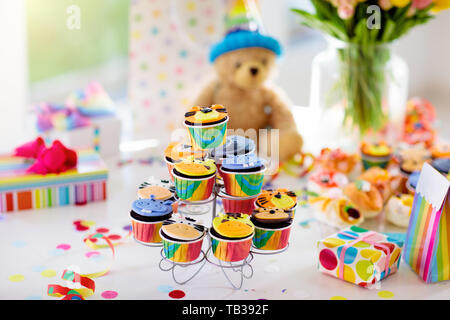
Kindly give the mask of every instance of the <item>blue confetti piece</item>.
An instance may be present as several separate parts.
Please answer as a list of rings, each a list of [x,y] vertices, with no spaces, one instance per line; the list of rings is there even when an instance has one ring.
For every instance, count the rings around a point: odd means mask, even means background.
[[[50,255],[55,256],[59,256],[63,254],[64,254],[65,250],[61,249],[57,249],[59,248],[55,249],[54,249],[49,252]]]
[[[22,248],[26,246],[27,245],[26,242],[19,240],[14,242],[13,241],[12,245],[17,248]]]
[[[26,300],[42,300],[42,297],[40,296],[36,296],[30,295],[32,296],[29,296],[23,299]]]
[[[174,290],[175,289],[171,286],[167,285],[162,285],[158,286],[158,291],[162,292],[163,293],[168,293]]]
[[[32,269],[33,272],[41,273],[43,271],[47,269],[45,266],[41,265],[35,265],[37,266],[33,266]]]

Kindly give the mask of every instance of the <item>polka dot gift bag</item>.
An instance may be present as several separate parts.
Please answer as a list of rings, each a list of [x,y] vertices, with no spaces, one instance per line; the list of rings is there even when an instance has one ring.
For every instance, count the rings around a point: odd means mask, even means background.
[[[355,226],[351,226],[318,242],[319,256],[319,270],[324,273],[332,276],[367,288],[397,271],[399,267],[403,242],[398,240],[389,238],[388,236],[377,232],[371,231]]]
[[[163,146],[169,142],[173,130],[181,127],[185,110],[189,109],[198,93],[214,74],[208,59],[211,45],[218,41],[222,37],[224,26],[223,19],[225,11],[226,2],[222,0],[131,0],[130,8],[129,96],[132,110],[135,130],[134,135],[138,138],[159,138]]]

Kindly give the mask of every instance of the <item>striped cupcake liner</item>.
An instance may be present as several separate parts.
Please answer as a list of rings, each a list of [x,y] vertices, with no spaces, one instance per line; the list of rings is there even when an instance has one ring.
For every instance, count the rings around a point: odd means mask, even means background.
[[[168,161],[165,158],[165,162],[166,162],[170,177],[173,183],[174,181],[174,177],[172,171],[173,170],[175,166],[174,163],[172,163]]]
[[[372,167],[379,167],[385,169],[386,169],[391,158],[391,155],[386,156],[382,157],[375,157],[366,155],[362,152],[361,158],[364,169],[367,170],[371,168]]]
[[[139,242],[145,244],[156,244],[161,243],[162,240],[160,236],[160,230],[163,224],[163,221],[155,222],[145,222],[136,220],[130,216],[132,224],[132,230],[134,238]]]
[[[209,177],[205,178],[190,179],[178,176],[172,169],[172,172],[174,179],[175,189],[178,197],[183,200],[192,201],[200,201],[209,199],[212,193],[215,184],[216,176],[215,174]]]
[[[171,239],[167,239],[164,235],[161,230],[159,232],[162,239],[164,255],[167,259],[180,264],[189,263],[197,260],[200,255],[204,238],[207,232],[204,232],[201,238],[192,241],[186,242],[181,242],[175,241]]]
[[[224,171],[221,168],[220,173],[223,179],[225,187],[225,191],[228,195],[238,197],[245,197],[257,195],[260,193],[263,185],[264,175],[265,169],[261,170],[257,172],[245,173],[231,173]]]
[[[249,255],[252,243],[252,238],[255,234],[252,234],[248,237],[244,239],[236,240],[222,239],[218,238],[211,234],[211,231],[209,231],[209,236],[211,237],[212,249],[213,255],[218,259],[222,261],[229,262],[237,262],[245,260]]]
[[[225,121],[219,124],[208,126],[192,126],[185,123],[184,124],[188,129],[192,144],[195,148],[203,150],[208,149],[213,149],[218,147],[222,145],[226,142],[226,136],[228,117]]]
[[[283,228],[277,229],[271,229],[255,226],[255,235],[253,238],[253,244],[255,248],[262,250],[281,250],[287,247],[289,242],[289,238],[292,225],[292,223],[288,226]]]
[[[258,196],[259,195],[255,195],[247,197],[236,197],[226,194],[222,189],[218,196],[221,197],[223,206],[226,213],[240,213],[250,215],[252,214],[255,207],[255,202]]]

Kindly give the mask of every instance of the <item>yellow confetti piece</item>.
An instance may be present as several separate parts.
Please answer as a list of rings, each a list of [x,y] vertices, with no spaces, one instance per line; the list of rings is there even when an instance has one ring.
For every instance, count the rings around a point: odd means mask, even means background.
[[[52,269],[47,269],[43,271],[42,270],[41,275],[44,277],[50,278],[56,276],[56,271]]]
[[[20,282],[24,280],[25,278],[25,276],[21,274],[15,274],[8,277],[8,279],[12,282]]]
[[[188,2],[186,6],[188,11],[194,11],[196,8],[196,3],[194,2]]]
[[[161,81],[165,80],[167,78],[167,74],[163,73],[159,73],[158,75],[158,79]]]
[[[380,298],[389,299],[394,297],[394,293],[389,291],[383,290],[385,291],[380,291],[377,293]]]
[[[334,296],[329,299],[331,300],[347,300],[347,298],[340,296]]]

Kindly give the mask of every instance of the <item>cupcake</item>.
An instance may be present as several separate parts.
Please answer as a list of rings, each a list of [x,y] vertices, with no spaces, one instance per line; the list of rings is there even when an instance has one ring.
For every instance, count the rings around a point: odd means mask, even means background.
[[[255,206],[255,202],[258,195],[256,195],[245,197],[238,197],[227,195],[222,187],[218,195],[222,200],[223,208],[226,213],[239,213],[244,214],[251,215],[253,211]]]
[[[357,164],[359,160],[357,154],[345,154],[342,150],[338,148],[333,150],[328,148],[321,149],[320,155],[316,159],[316,163],[323,167],[323,168],[341,172],[342,173],[348,175],[353,171]]]
[[[330,169],[318,169],[310,176],[308,180],[307,187],[308,191],[314,192],[322,195],[326,195],[331,192],[335,193],[341,190],[342,187],[349,183],[347,176],[337,171]]]
[[[445,176],[448,176],[450,169],[450,158],[439,158],[432,161],[431,165],[442,174]]]
[[[206,231],[204,227],[200,225],[194,224],[195,220],[188,218],[177,221],[171,219],[164,222],[162,227],[160,230],[160,234],[163,244],[163,249],[165,257],[170,260],[177,263],[188,263],[197,260],[200,255],[204,237],[206,236]]]
[[[211,151],[211,156],[215,161],[217,168],[220,169],[223,159],[234,156],[241,155],[249,154],[254,152],[256,147],[255,148],[255,143],[251,139],[241,136],[233,135],[235,136],[227,136],[225,144],[216,148]]]
[[[407,178],[412,172],[421,170],[424,163],[430,161],[431,155],[429,151],[423,148],[410,148],[401,151],[399,155],[400,161],[400,170]]]
[[[364,221],[364,218],[360,211],[350,202],[344,198],[334,199],[336,198],[320,197],[314,197],[308,200],[314,210],[314,214],[317,220],[321,221],[335,227],[341,228],[345,228],[352,225],[358,225]]]
[[[205,151],[201,150],[194,150],[191,145],[186,145],[179,142],[171,142],[165,150],[165,161],[167,165],[169,173],[173,182],[172,170],[176,163],[180,162],[184,159],[196,159],[201,160],[205,159],[207,155]]]
[[[431,155],[433,159],[442,158],[449,158],[450,156],[450,144],[435,144],[431,149]]]
[[[214,149],[224,144],[226,139],[227,122],[229,120],[226,109],[220,105],[214,105],[210,107],[193,107],[190,111],[185,114],[185,119],[184,124],[188,129],[193,147],[199,149]]]
[[[167,200],[165,201],[157,200],[152,195],[150,199],[145,199],[135,200],[132,205],[132,209],[130,212],[130,216],[132,224],[132,230],[135,240],[143,244],[154,244],[162,242],[159,231],[162,226],[164,221],[168,219],[172,216],[173,211],[172,206],[174,201]]]
[[[236,262],[244,260],[249,255],[255,228],[248,215],[244,215],[237,213],[239,214],[222,214],[213,219],[213,225],[210,229],[210,235],[212,243],[212,252],[217,259],[228,262]]]
[[[379,191],[382,196],[384,204],[395,192],[401,189],[402,184],[404,181],[403,177],[399,175],[393,175],[388,171],[379,167],[372,167],[361,174],[357,179],[367,181],[370,183]]]
[[[291,228],[293,221],[292,216],[292,212],[281,209],[256,208],[252,215],[251,220],[255,227],[255,234],[253,238],[253,244],[255,248],[262,250],[281,250],[286,248],[288,244]]]
[[[366,170],[374,166],[380,167],[386,169],[392,155],[392,151],[391,147],[384,142],[376,143],[372,144],[372,143],[363,142],[361,149],[361,153],[363,166],[365,170]]]
[[[213,159],[203,160],[186,159],[176,164],[172,171],[174,178],[175,187],[177,196],[182,200],[195,201],[207,200],[211,196],[215,183],[216,167]]]
[[[228,157],[223,160],[220,172],[224,183],[226,194],[237,197],[245,197],[260,194],[263,183],[265,167],[263,160],[259,158],[254,154],[249,154],[247,155],[243,155]]]
[[[365,218],[374,218],[380,214],[383,208],[383,198],[379,190],[373,185],[369,182],[364,180],[356,180],[356,181],[347,185],[344,189],[344,194],[348,199],[360,212]]]
[[[152,194],[156,200],[175,200],[174,198],[175,188],[173,184],[168,180],[163,179],[159,180],[154,177],[151,177],[146,181],[139,186],[137,194],[139,199],[150,199]]]
[[[269,189],[265,190],[262,190],[261,194],[257,198],[255,203],[256,207],[270,209],[280,209],[292,212],[292,218],[294,217],[297,206],[297,197],[296,193],[287,189],[277,189],[275,190]]]
[[[414,197],[409,194],[398,194],[392,197],[391,197],[387,204],[385,209],[387,221],[399,227],[407,228],[409,224],[410,216]]]
[[[413,195],[415,194],[415,190],[420,176],[420,171],[416,171],[412,173],[411,173],[407,180],[406,187],[409,193]]]

